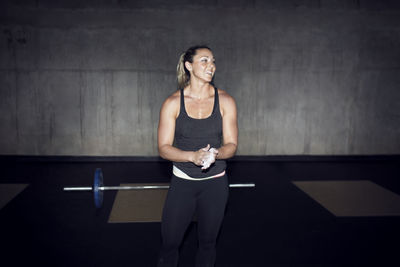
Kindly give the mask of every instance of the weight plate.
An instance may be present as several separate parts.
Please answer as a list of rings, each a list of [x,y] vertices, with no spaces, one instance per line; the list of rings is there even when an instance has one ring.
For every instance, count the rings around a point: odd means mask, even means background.
[[[101,188],[99,187],[103,187],[103,176],[101,168],[97,168],[95,172],[94,181],[93,193],[94,195],[94,201],[96,208],[101,208],[103,203],[103,191],[99,189]]]

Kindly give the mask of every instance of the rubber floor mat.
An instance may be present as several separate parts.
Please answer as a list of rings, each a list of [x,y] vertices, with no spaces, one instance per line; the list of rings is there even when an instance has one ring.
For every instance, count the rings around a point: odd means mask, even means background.
[[[300,189],[337,217],[368,216],[400,216],[400,196],[370,181],[364,180],[357,181],[298,181],[292,182]]]
[[[1,209],[5,206],[14,198],[26,188],[29,184],[0,184],[0,209]]]
[[[142,190],[122,190],[118,191],[108,220],[109,223],[121,223],[144,222],[160,222],[164,203],[167,195],[168,189],[144,189]],[[169,185],[167,184],[139,184],[121,184],[121,186],[131,186],[154,185]]]

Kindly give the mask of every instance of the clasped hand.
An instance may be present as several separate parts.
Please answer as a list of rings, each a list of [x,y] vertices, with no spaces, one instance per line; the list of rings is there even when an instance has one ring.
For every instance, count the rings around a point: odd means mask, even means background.
[[[204,170],[210,167],[211,164],[215,162],[217,154],[218,154],[218,150],[214,148],[210,148],[210,144],[208,144],[207,147],[199,149],[195,154],[195,158],[194,163],[199,166],[202,166],[202,168],[200,169]]]

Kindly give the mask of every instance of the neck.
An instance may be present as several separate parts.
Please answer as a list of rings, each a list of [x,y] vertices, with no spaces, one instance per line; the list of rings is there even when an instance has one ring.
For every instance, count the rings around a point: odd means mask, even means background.
[[[198,82],[191,80],[189,86],[186,88],[189,95],[195,99],[199,100],[204,99],[210,97],[211,94],[212,96],[213,87],[210,83],[206,82]]]

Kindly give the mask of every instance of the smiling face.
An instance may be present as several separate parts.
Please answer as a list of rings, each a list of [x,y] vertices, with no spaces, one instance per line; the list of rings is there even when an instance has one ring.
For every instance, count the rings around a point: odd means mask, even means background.
[[[193,62],[191,63],[187,61],[185,64],[186,67],[190,73],[191,78],[193,77],[207,82],[211,82],[215,73],[216,69],[215,63],[215,59],[212,53],[209,49],[204,48],[196,50],[196,55],[193,56]]]

